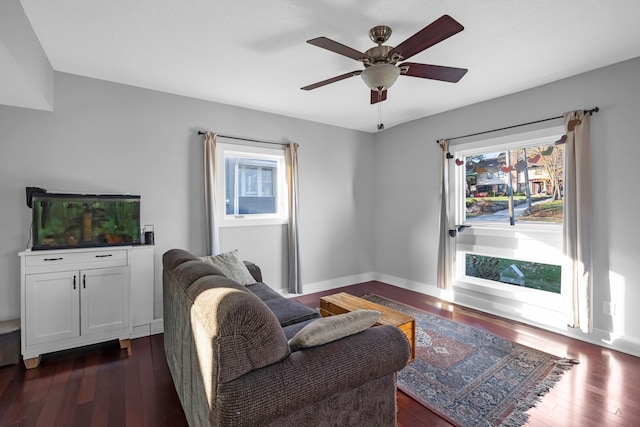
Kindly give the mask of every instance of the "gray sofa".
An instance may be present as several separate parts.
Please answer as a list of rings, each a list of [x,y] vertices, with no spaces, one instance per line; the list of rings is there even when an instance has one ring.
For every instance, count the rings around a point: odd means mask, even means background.
[[[409,345],[403,333],[392,326],[379,326],[318,346],[292,351],[287,342],[297,331],[320,316],[318,312],[293,300],[284,297],[262,282],[261,271],[255,264],[245,263],[257,283],[243,286],[224,276],[221,271],[184,250],[172,249],[163,255],[164,323],[164,344],[169,368],[189,426],[396,426],[396,372],[406,366],[410,352]]]

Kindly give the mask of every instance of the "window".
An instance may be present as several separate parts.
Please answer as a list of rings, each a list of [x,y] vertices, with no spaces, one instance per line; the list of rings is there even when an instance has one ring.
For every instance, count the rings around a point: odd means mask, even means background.
[[[284,149],[271,149],[260,147],[246,146],[218,143],[217,162],[218,177],[217,181],[218,193],[224,195],[224,204],[218,201],[218,209],[223,211],[220,216],[221,220],[221,226],[244,225],[279,224],[286,223],[286,198],[287,194],[285,173],[284,154]]]
[[[232,215],[277,214],[277,189],[273,186],[277,184],[278,160],[250,157],[246,157],[229,154],[225,156],[225,195],[226,215]]]
[[[562,188],[564,168],[564,145],[556,145],[550,140],[542,140],[531,146],[515,146],[495,151],[495,149],[477,150],[459,155],[465,157],[464,179],[466,196],[465,200],[464,219],[465,223],[508,222],[512,227],[517,222],[561,223],[563,215],[563,199]]]
[[[449,147],[455,158],[464,162],[461,166],[453,166],[451,176],[451,201],[455,224],[471,225],[455,238],[455,285],[462,295],[471,295],[494,307],[501,304],[518,314],[538,312],[536,321],[562,321],[563,256],[562,249],[564,146],[554,144],[565,131],[561,126],[537,131]],[[551,311],[559,316],[550,316]]]
[[[561,290],[560,286],[561,282],[561,267],[556,265],[523,261],[494,257],[490,257],[467,253],[465,257],[465,276],[491,280],[507,284],[520,286],[543,291],[559,294]]]

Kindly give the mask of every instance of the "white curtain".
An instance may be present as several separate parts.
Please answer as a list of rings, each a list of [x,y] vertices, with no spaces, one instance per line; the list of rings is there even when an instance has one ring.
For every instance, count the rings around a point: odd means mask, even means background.
[[[206,234],[206,248],[208,255],[215,255],[220,253],[219,240],[219,232],[216,205],[216,146],[217,134],[210,132],[206,132],[203,136],[204,180],[205,210]]]
[[[301,279],[299,237],[299,190],[298,167],[298,144],[292,142],[287,145],[285,151],[287,180],[288,184],[289,213],[288,226],[288,267],[289,271],[288,278],[288,292],[299,294],[303,292]]]
[[[452,239],[449,235],[449,198],[449,168],[447,156],[449,152],[449,142],[443,138],[439,143],[441,150],[441,164],[440,219],[439,242],[437,272],[437,287],[445,290],[449,290],[453,287],[451,248]]]
[[[568,326],[580,329],[584,332],[591,333],[593,329],[592,320],[593,315],[592,252],[591,238],[592,232],[592,187],[591,178],[592,168],[590,154],[590,112],[576,111],[563,114],[566,130],[565,164],[563,238],[564,244],[564,253],[571,267],[570,290],[567,294],[568,298]]]

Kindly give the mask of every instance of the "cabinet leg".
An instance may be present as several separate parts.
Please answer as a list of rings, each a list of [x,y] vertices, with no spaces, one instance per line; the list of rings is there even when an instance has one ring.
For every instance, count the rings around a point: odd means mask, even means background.
[[[127,354],[129,357],[132,353],[131,347],[131,343],[130,339],[122,339],[118,342],[120,342],[120,348],[123,349],[127,349]]]
[[[24,359],[24,362],[26,369],[31,369],[36,368],[39,366],[40,360],[40,356],[37,356],[37,357],[26,359]]]

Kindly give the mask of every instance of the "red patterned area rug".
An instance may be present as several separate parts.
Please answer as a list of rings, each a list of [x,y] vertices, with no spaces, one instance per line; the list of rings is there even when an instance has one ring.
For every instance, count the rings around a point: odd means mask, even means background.
[[[527,411],[538,403],[560,378],[563,372],[569,369],[576,361],[557,357],[504,339],[484,331],[451,321],[370,293],[362,298],[416,317],[416,359],[398,374],[398,387],[417,401],[453,424],[461,427],[492,426],[523,426],[528,418]]]

